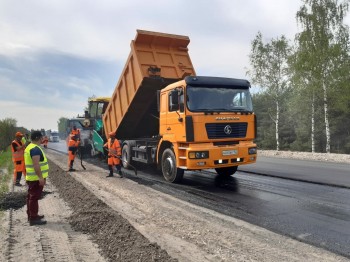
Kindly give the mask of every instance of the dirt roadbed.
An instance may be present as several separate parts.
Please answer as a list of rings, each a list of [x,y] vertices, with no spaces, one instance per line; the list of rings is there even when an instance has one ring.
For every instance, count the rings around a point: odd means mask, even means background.
[[[10,207],[1,218],[0,238],[1,248],[0,261],[196,261],[340,261],[349,261],[348,259],[324,250],[280,235],[248,223],[180,200],[125,178],[105,178],[107,171],[84,162],[87,171],[66,172],[67,156],[48,150],[47,154],[50,161],[50,175],[43,199],[39,203],[41,213],[45,214],[47,225],[41,226],[30,226],[26,220],[25,206],[17,203],[25,201],[25,187],[17,188],[5,201]]]

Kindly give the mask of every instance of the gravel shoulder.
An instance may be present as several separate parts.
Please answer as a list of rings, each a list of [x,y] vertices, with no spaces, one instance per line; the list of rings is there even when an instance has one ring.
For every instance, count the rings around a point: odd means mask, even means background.
[[[88,170],[68,173],[64,171],[66,167],[66,156],[48,150],[47,154],[50,161],[50,176],[44,197],[39,203],[41,212],[45,214],[48,224],[40,227],[30,227],[26,221],[25,206],[7,210],[1,220],[1,250],[0,261],[196,261],[330,261],[350,261],[345,258],[324,250],[277,234],[260,227],[245,222],[180,200],[126,178],[105,178],[106,171],[88,163],[84,164]],[[25,187],[14,190],[20,195],[20,190],[24,196]],[[54,259],[50,260],[50,254]]]
[[[14,187],[12,193],[6,197],[8,205],[14,207],[13,209],[8,209],[1,218],[1,235],[0,239],[1,243],[1,250],[0,261],[26,261],[30,262],[35,261],[94,261],[102,262],[107,260],[99,253],[98,245],[91,241],[89,235],[74,231],[69,223],[68,219],[72,214],[72,209],[60,198],[56,187],[52,183],[48,182],[44,190],[43,199],[39,200],[40,213],[45,214],[45,219],[49,221],[47,225],[39,227],[37,226],[29,226],[27,219],[25,202],[26,194],[26,186]]]
[[[311,160],[327,162],[349,163],[350,165],[350,154],[344,154],[328,153],[330,154],[324,153],[300,152],[286,151],[264,150],[259,150],[258,152],[258,156],[274,157],[281,158],[288,158],[304,160]]]

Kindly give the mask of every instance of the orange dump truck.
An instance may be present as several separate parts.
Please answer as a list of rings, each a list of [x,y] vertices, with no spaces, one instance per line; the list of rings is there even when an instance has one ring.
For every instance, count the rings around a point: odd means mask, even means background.
[[[122,140],[122,151],[123,165],[127,168],[129,163],[139,162],[155,165],[161,170],[165,179],[170,182],[180,182],[185,170],[215,169],[219,175],[231,175],[235,173],[239,165],[252,163],[256,162],[257,150],[254,141],[256,134],[256,118],[253,110],[250,92],[250,84],[247,80],[216,77],[196,76],[188,51],[189,38],[185,36],[137,30],[136,38],[131,42],[131,51],[103,118],[103,123],[106,134],[115,130],[117,139]]]

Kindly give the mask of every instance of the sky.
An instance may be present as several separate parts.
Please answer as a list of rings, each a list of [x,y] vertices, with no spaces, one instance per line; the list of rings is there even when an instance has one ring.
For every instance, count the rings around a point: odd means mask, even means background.
[[[284,35],[293,42],[295,34],[301,30],[296,23],[296,13],[302,5],[301,0],[155,0],[151,1],[131,0],[101,0],[97,1],[87,0],[0,0],[0,119],[13,118],[17,120],[17,126],[29,129],[58,129],[57,121],[62,117],[71,118],[83,113],[90,96],[111,96],[130,52],[130,42],[135,38],[137,29],[189,36],[189,54],[197,75],[250,79],[246,74],[249,67],[249,55],[252,41],[260,30],[266,42]],[[349,14],[344,21],[350,26]]]

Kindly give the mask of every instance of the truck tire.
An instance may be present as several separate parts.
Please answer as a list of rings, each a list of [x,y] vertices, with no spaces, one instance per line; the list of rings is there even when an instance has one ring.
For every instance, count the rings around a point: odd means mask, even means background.
[[[218,175],[223,176],[230,176],[234,174],[237,170],[238,166],[231,166],[233,167],[229,167],[215,168],[215,169]]]
[[[163,175],[166,181],[173,183],[176,183],[181,181],[183,177],[184,173],[184,170],[176,167],[176,158],[174,153],[172,149],[168,148],[169,149],[165,149],[162,156],[162,160],[161,164],[162,170]]]
[[[123,167],[127,169],[131,169],[131,168],[128,164],[129,162],[132,166],[132,154],[131,149],[132,151],[132,146],[134,145],[133,141],[126,141],[122,148],[122,158],[121,163]]]

